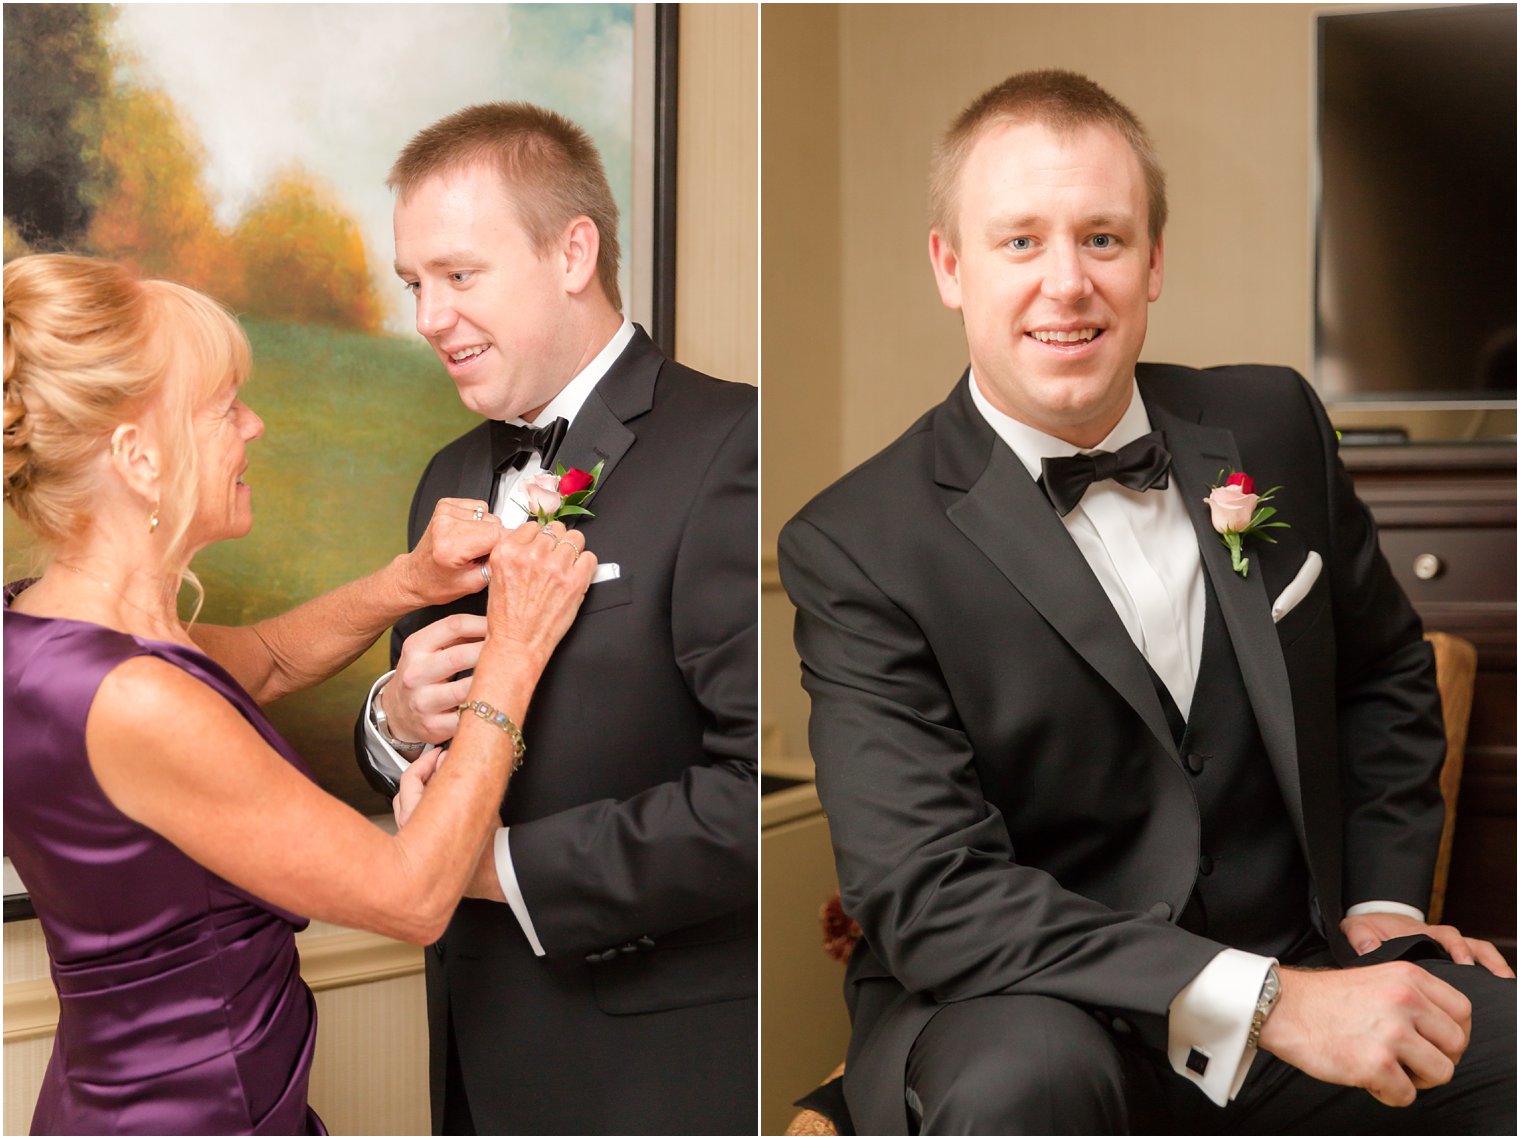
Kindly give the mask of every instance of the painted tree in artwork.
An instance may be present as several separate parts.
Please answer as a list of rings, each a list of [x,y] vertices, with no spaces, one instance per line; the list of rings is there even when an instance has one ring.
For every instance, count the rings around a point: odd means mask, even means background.
[[[204,155],[192,132],[186,127],[168,96],[157,90],[123,87],[99,104],[100,125],[98,151],[91,156],[101,175],[87,242],[95,252],[131,264],[147,275],[167,277],[217,296],[232,296],[241,291],[241,270],[215,218],[202,175]]]
[[[371,278],[360,228],[335,195],[298,168],[277,174],[229,232],[218,223],[204,172],[207,155],[194,127],[164,91],[121,78],[109,35],[113,12],[103,5],[11,5],[5,7],[4,256],[63,249],[117,259],[145,275],[173,279],[222,299],[239,312],[269,319],[377,332],[383,327],[382,303]]]
[[[7,256],[30,249],[52,250],[77,248],[90,224],[92,172],[86,154],[98,143],[99,116],[92,113],[109,92],[112,66],[104,32],[112,12],[103,5],[67,4],[6,4],[4,15],[4,213]]]
[[[331,192],[297,167],[282,172],[241,218],[230,240],[244,271],[242,292],[237,296],[238,308],[255,316],[301,323],[314,323],[378,333],[383,322],[382,304],[372,281],[360,228]]]

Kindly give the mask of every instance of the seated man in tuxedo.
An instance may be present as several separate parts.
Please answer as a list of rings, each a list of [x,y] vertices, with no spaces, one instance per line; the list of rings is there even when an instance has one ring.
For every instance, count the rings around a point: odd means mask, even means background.
[[[669,359],[619,311],[617,207],[591,138],[559,115],[525,103],[471,106],[418,133],[394,163],[396,272],[416,298],[416,323],[466,404],[486,420],[438,452],[422,475],[409,514],[413,544],[440,497],[514,527],[524,521],[539,467],[600,472],[585,513],[566,518],[601,562],[574,624],[546,668],[525,721],[526,763],[511,778],[499,829],[445,935],[426,955],[434,1130],[449,1134],[739,1133],[753,1130],[755,1116],[756,958],[756,389],[703,376]],[[484,593],[407,617],[392,633],[392,672],[378,679],[356,727],[360,766],[385,794],[408,762],[450,738],[484,631]],[[534,499],[534,509],[554,510],[553,495]]]
[[[1164,177],[1137,118],[1089,79],[1061,71],[1014,75],[969,106],[937,149],[931,184],[930,257],[943,303],[962,312],[971,364],[946,401],[804,508],[780,535],[782,580],[794,602],[820,796],[829,818],[845,909],[864,930],[846,975],[852,1027],[844,1094],[861,1133],[1514,1131],[1514,988],[1494,947],[1424,921],[1443,810],[1436,779],[1445,748],[1431,654],[1337,455],[1335,435],[1312,391],[1290,370],[1252,366],[1199,370],[1137,363],[1163,274]],[[1246,527],[1270,487],[1281,528]],[[1238,510],[1214,526],[1208,498]]]

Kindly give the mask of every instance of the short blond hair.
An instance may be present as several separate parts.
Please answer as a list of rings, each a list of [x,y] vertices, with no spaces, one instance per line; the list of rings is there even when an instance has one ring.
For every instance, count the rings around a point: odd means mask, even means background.
[[[946,236],[952,249],[958,247],[957,219],[959,180],[967,158],[984,131],[996,124],[1037,122],[1059,133],[1069,133],[1088,126],[1107,126],[1117,131],[1128,143],[1142,168],[1147,190],[1148,235],[1153,248],[1160,240],[1167,218],[1165,175],[1153,144],[1139,119],[1122,103],[1094,82],[1074,72],[1053,69],[1017,73],[984,93],[960,113],[936,147],[930,168],[929,219],[931,228]]]
[[[545,254],[573,218],[586,215],[596,227],[599,235],[597,273],[603,292],[614,308],[620,311],[618,209],[596,147],[586,131],[559,114],[525,102],[498,102],[471,106],[445,117],[414,136],[394,162],[386,183],[403,201],[425,179],[479,163],[494,166],[511,192],[517,216],[537,253]]]
[[[240,384],[249,374],[252,354],[239,323],[217,302],[180,284],[159,280],[140,280],[116,263],[65,254],[37,254],[16,259],[4,266],[4,498],[48,552],[84,533],[98,498],[93,471],[116,426],[138,417],[153,417],[161,434],[163,459],[159,508],[163,526],[164,568],[182,569],[189,556],[183,544],[197,505],[199,466],[193,423],[194,410],[230,379]]]

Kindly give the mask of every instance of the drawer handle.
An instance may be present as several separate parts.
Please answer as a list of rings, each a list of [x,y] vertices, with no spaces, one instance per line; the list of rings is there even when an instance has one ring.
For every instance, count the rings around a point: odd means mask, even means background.
[[[1441,558],[1433,554],[1426,553],[1417,556],[1413,563],[1413,572],[1416,578],[1423,581],[1429,581],[1441,575],[1445,571],[1445,566]]]

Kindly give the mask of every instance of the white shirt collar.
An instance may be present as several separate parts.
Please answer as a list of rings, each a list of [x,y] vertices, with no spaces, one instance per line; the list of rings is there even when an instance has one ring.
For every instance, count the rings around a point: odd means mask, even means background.
[[[982,392],[973,373],[970,378],[970,391],[975,406],[1000,438],[1010,447],[1034,479],[1041,477],[1041,459],[1047,457],[1063,457],[1096,450],[1114,451],[1150,432],[1152,428],[1136,382],[1132,379],[1129,405],[1118,423],[1095,448],[1080,448],[1010,417],[993,406]]]
[[[591,392],[605,375],[633,338],[635,329],[632,323],[625,317],[618,329],[602,349],[543,409],[530,425],[536,427],[547,424],[561,416],[571,423]],[[515,418],[507,421],[520,424],[529,422],[521,418]]]

